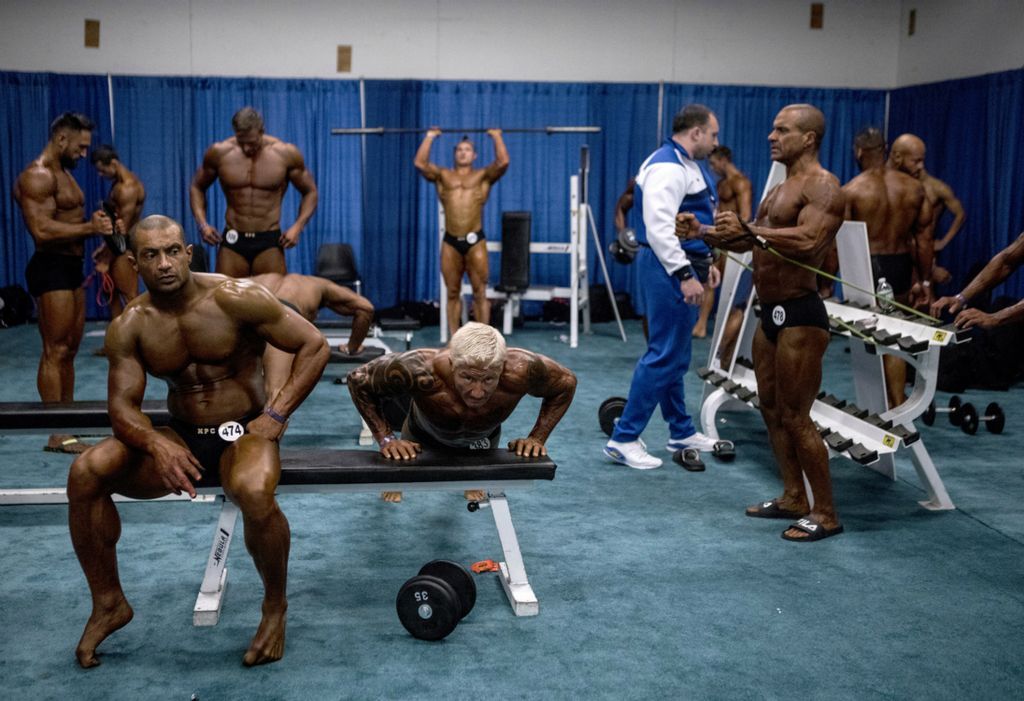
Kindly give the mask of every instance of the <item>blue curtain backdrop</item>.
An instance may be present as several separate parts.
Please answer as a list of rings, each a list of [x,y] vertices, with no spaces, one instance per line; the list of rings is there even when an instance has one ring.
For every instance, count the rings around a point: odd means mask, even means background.
[[[48,121],[61,110],[76,109],[90,114],[101,125],[94,142],[114,142],[127,165],[141,175],[148,191],[146,213],[165,213],[182,221],[191,240],[199,241],[188,205],[188,183],[208,145],[231,135],[230,118],[241,105],[250,104],[263,112],[268,133],[298,145],[318,183],[321,203],[301,241],[286,257],[291,270],[313,274],[319,244],[344,240],[354,246],[368,297],[381,308],[405,300],[438,299],[439,289],[436,191],[414,169],[411,163],[422,134],[331,137],[330,128],[361,126],[360,85],[357,81],[113,76],[116,136],[111,133],[106,77],[0,72],[0,189],[9,194],[19,171],[43,149]],[[500,213],[505,210],[531,210],[534,241],[569,240],[569,177],[579,169],[581,146],[590,151],[590,201],[604,250],[613,235],[612,210],[626,180],[669,131],[672,114],[686,102],[704,102],[720,115],[722,142],[733,149],[737,165],[752,178],[757,197],[770,166],[766,138],[777,109],[792,102],[809,102],[822,108],[828,123],[821,162],[845,183],[856,173],[850,143],[859,127],[884,121],[885,91],[666,84],[662,118],[664,135],[657,135],[659,85],[421,81],[366,81],[364,88],[366,126],[535,127],[554,125],[597,125],[600,134],[570,135],[506,134],[512,167],[492,191],[483,224],[490,237],[500,237]],[[1011,188],[1022,176],[1021,70],[1000,74],[893,91],[890,132],[915,131],[928,141],[930,170],[954,186],[968,210],[968,229],[954,241],[947,263],[959,275],[974,258],[986,259],[1007,244],[1021,228],[1023,204]],[[8,195],[0,199],[4,235],[0,284],[21,283],[32,246],[16,206]],[[564,255],[534,255],[531,262],[534,283],[568,285],[568,261]],[[107,189],[85,162],[75,172],[91,207]],[[608,260],[613,285],[636,296],[635,270]],[[445,133],[432,148],[433,161],[448,166],[460,133]],[[216,184],[208,192],[210,222],[223,225],[224,197]],[[475,134],[480,166],[494,158],[493,146],[486,134]],[[281,218],[285,226],[294,219],[300,197],[289,189]],[[590,284],[603,282],[588,231]],[[89,317],[104,317],[105,310],[90,302]],[[497,258],[492,261],[492,281],[498,278]],[[1009,287],[1019,295],[1019,281]]]
[[[110,141],[111,130],[107,81],[106,76],[56,74],[0,73],[0,192],[0,221],[3,227],[3,257],[1,285],[24,284],[24,270],[34,248],[18,207],[11,194],[16,180],[21,171],[42,152],[48,140],[50,122],[61,113],[69,111],[81,112],[95,121],[98,129],[93,135],[93,144]],[[86,216],[91,215],[108,189],[86,158],[79,162],[73,173],[84,194]],[[87,292],[87,314],[91,317],[103,316],[106,311],[96,303],[97,284],[92,280]],[[96,238],[86,240],[86,260],[100,243]]]
[[[964,205],[967,217],[964,227],[951,244],[938,255],[938,262],[949,269],[955,279],[948,292],[955,293],[969,282],[968,271],[976,262],[986,262],[1016,238],[1024,228],[1024,198],[1020,195],[1024,174],[1024,69],[946,82],[893,90],[890,105],[890,139],[908,131],[920,136],[927,144],[926,165],[929,172],[950,185]],[[1024,297],[1024,274],[1012,275],[995,293]],[[949,227],[949,214],[939,223],[936,234],[940,235]]]
[[[348,241],[359,251],[362,216],[358,145],[331,138],[330,127],[359,124],[358,82],[348,81],[158,77],[121,77],[113,79],[119,150],[125,163],[139,174],[147,188],[146,213],[164,213],[182,222],[191,242],[201,243],[189,205],[189,183],[208,146],[232,135],[230,119],[241,106],[252,105],[263,114],[267,134],[298,146],[321,191],[319,205],[297,246],[286,253],[288,269],[307,274],[315,272],[316,252],[322,242]],[[209,222],[223,232],[226,201],[217,183],[207,191],[207,214]],[[300,196],[290,187],[282,204],[282,223],[286,226],[296,218]],[[212,267],[216,248],[205,246]]]

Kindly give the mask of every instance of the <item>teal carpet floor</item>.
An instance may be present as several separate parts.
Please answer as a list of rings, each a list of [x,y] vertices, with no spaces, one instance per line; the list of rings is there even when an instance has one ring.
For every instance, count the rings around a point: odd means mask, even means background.
[[[999,400],[1009,416],[1004,434],[967,436],[941,419],[921,432],[957,510],[932,513],[917,505],[925,496],[908,459],[900,459],[895,482],[842,458],[830,463],[844,535],[814,544],[792,544],[779,538],[785,523],[745,518],[744,506],[779,493],[779,484],[762,421],[753,413],[724,413],[720,433],[736,442],[738,458],[730,464],[709,459],[706,473],[687,473],[672,463],[646,473],[615,465],[604,459],[596,408],[609,395],[624,395],[643,342],[638,322],[628,322],[629,343],[621,342],[613,325],[600,325],[573,350],[558,339],[567,329],[536,322],[514,332],[509,342],[548,354],[579,374],[577,399],[547,445],[559,469],[555,481],[508,495],[530,581],[540,600],[539,617],[515,618],[494,574],[478,575],[477,606],[446,640],[432,644],[411,638],[398,622],[393,603],[400,585],[430,559],[503,559],[490,512],[469,513],[460,494],[409,494],[402,505],[384,504],[372,495],[281,495],[280,502],[292,527],[287,651],[281,663],[247,670],[240,661],[259,619],[260,582],[238,534],[229,559],[229,583],[223,615],[216,628],[193,628],[190,616],[217,517],[214,504],[180,503],[121,504],[120,573],[136,619],[101,645],[101,667],[78,669],[72,652],[90,611],[88,591],[68,538],[65,506],[0,507],[0,687],[7,699],[202,700],[236,699],[1018,699],[1024,697],[1024,473],[1021,390],[966,393],[977,407]],[[284,445],[355,448],[359,423],[346,390],[324,379],[295,417]],[[41,451],[46,436],[0,435],[0,488],[62,485],[71,457]],[[34,325],[0,331],[0,401],[34,401],[39,339]],[[78,356],[78,399],[105,399],[106,360],[92,354],[102,340],[92,335]],[[829,350],[823,388],[841,397],[853,397],[844,342],[834,341]],[[505,427],[505,438],[526,434],[539,404],[527,397]],[[664,445],[667,429],[657,413],[644,436],[651,448]],[[696,413],[702,385],[691,372],[686,381],[691,410]],[[436,344],[437,329],[418,331],[416,345]],[[706,361],[708,341],[696,341],[694,366]],[[151,379],[146,397],[162,398],[163,384]]]

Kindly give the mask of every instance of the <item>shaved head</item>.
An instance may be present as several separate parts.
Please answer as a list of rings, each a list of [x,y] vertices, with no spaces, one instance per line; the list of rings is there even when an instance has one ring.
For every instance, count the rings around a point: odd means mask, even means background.
[[[815,134],[815,150],[819,149],[825,133],[825,118],[822,112],[814,106],[809,104],[792,104],[783,108],[780,112],[790,112],[796,114],[796,125],[804,132],[811,132]]]
[[[891,148],[891,152],[900,154],[923,153],[925,150],[925,143],[917,136],[909,133],[905,133],[896,138],[893,143]]]
[[[924,141],[912,134],[906,133],[896,138],[890,150],[890,163],[898,169],[914,177],[920,177],[923,170],[926,149]]]

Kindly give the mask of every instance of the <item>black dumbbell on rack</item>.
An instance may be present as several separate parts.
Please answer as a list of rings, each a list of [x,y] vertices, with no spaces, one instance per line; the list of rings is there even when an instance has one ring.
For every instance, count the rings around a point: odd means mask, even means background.
[[[962,401],[959,396],[955,395],[950,398],[947,408],[937,408],[933,400],[930,404],[928,408],[922,415],[922,419],[925,424],[929,426],[933,425],[937,414],[940,413],[948,413],[951,425],[960,426],[962,417],[961,410]]]
[[[979,416],[975,407],[970,403],[963,404],[960,408],[961,428],[965,433],[972,435],[976,433],[980,422],[984,422],[988,432],[996,434],[1002,433],[1005,425],[1005,414],[998,403],[992,402],[986,408],[984,416]]]
[[[396,600],[396,608],[400,621],[410,634],[419,639],[433,641],[441,640],[452,632],[458,624],[472,609],[476,600],[476,585],[469,571],[457,563],[446,560],[434,560],[421,567],[418,575],[403,583]]]

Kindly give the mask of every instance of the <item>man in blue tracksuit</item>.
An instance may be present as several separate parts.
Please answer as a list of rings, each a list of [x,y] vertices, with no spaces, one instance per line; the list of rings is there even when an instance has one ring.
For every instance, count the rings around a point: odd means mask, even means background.
[[[643,225],[636,234],[641,247],[636,259],[642,298],[649,329],[648,348],[636,365],[626,406],[603,452],[610,458],[639,470],[660,467],[662,460],[649,454],[640,436],[658,404],[670,429],[669,452],[689,447],[711,452],[715,441],[697,431],[685,405],[683,378],[690,364],[692,327],[703,296],[705,283],[717,286],[718,272],[711,264],[711,249],[701,240],[682,241],[675,236],[676,214],[691,211],[701,223],[712,225],[717,201],[713,178],[701,161],[718,145],[718,118],[705,106],[691,103],[674,116],[672,137],[645,160],[636,176],[636,202],[640,203]]]

